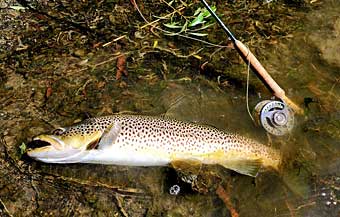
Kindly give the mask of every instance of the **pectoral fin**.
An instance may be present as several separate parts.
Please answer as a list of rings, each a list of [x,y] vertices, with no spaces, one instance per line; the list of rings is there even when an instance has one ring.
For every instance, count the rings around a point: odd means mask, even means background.
[[[258,172],[262,166],[262,160],[260,159],[239,159],[237,160],[227,161],[222,164],[222,166],[235,171],[241,174],[248,175],[254,177],[256,177],[258,173]]]
[[[115,143],[116,140],[118,136],[121,131],[121,124],[118,122],[114,122],[113,124],[104,131],[101,137],[100,141],[98,145],[98,149],[104,149],[110,146]]]

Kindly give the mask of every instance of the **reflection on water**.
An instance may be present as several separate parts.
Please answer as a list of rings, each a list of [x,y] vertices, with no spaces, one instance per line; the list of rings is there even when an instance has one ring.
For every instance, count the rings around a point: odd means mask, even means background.
[[[293,133],[289,136],[268,139],[264,131],[254,126],[246,112],[244,93],[235,91],[227,93],[207,84],[204,80],[191,84],[169,82],[157,101],[166,110],[165,114],[176,118],[204,123],[216,126],[220,128],[240,132],[249,136],[281,148],[286,153],[288,158],[295,158],[294,162],[286,168],[298,180],[292,184],[287,184],[281,175],[264,174],[256,178],[256,186],[249,177],[230,177],[232,185],[231,195],[237,205],[241,216],[340,216],[340,168],[340,97],[339,66],[340,58],[339,54],[340,20],[340,4],[336,1],[329,1],[316,11],[308,15],[304,27],[293,35],[293,40],[284,41],[276,46],[266,54],[268,58],[266,63],[279,83],[293,99],[305,103],[305,117],[297,117],[298,122]],[[304,188],[304,195],[297,195],[293,188]],[[252,95],[251,104],[255,105],[259,100],[256,95]]]

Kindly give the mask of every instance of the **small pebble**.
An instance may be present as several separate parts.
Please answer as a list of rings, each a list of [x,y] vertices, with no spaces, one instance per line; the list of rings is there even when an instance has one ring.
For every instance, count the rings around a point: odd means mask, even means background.
[[[74,55],[78,57],[84,57],[86,55],[86,51],[83,49],[78,49],[74,51]]]

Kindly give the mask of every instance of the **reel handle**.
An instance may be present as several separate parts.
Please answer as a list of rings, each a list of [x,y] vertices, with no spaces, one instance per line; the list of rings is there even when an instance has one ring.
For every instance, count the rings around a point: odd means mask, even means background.
[[[262,65],[255,56],[241,41],[235,39],[234,44],[237,50],[245,62],[248,64],[248,61],[253,70],[260,79],[275,96],[282,100],[290,107],[296,112],[299,114],[303,114],[303,110],[297,105],[293,102],[285,95],[285,91],[279,86]]]

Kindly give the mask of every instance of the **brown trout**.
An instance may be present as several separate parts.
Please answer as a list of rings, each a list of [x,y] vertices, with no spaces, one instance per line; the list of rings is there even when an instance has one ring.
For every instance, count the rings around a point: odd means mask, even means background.
[[[132,115],[114,115],[88,119],[76,125],[64,128],[60,128],[49,135],[39,135],[32,140],[45,144],[43,147],[28,149],[28,155],[36,160],[48,163],[90,163],[135,166],[164,166],[177,161],[198,162],[202,164],[218,164],[242,174],[255,177],[261,167],[270,167],[277,170],[281,160],[279,151],[252,140],[233,133],[228,133],[210,126],[164,118],[148,116]]]

